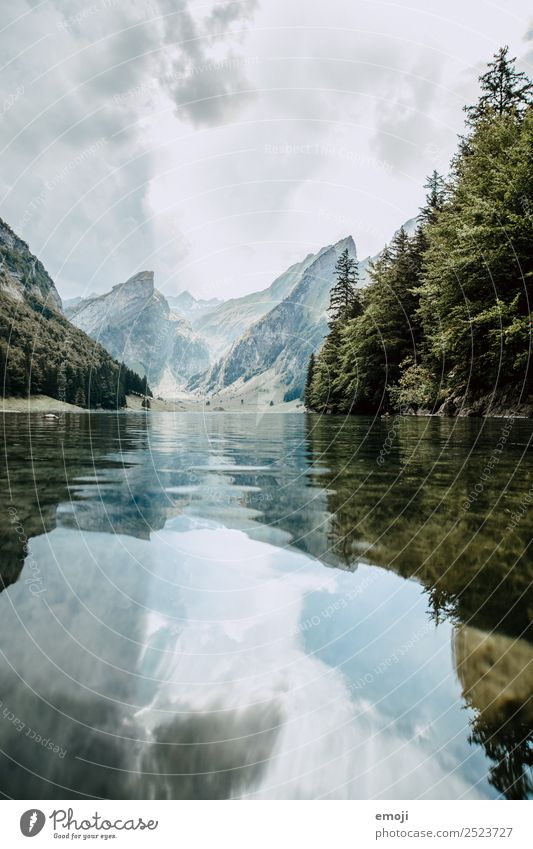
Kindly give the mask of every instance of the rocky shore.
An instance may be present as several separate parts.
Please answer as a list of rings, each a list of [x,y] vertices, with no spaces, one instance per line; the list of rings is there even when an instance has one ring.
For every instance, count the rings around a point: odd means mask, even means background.
[[[521,394],[515,390],[507,390],[499,393],[472,395],[458,395],[448,398],[435,409],[421,408],[416,409],[412,408],[407,409],[403,414],[419,416],[464,417],[472,417],[533,418],[533,396]]]

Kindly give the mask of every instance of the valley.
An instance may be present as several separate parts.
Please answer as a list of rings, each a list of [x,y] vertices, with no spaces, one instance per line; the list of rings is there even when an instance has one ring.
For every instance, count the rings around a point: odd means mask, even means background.
[[[65,312],[71,322],[101,344],[116,358],[146,377],[155,397],[181,404],[183,409],[220,405],[227,409],[274,408],[304,409],[301,402],[309,356],[320,348],[327,329],[327,309],[338,256],[346,249],[356,259],[356,245],[350,236],[307,256],[286,270],[265,290],[225,301],[219,299],[197,300],[188,292],[166,296],[156,288],[153,271],[141,271],[102,295],[67,302]],[[364,281],[369,259],[360,262],[360,279]]]

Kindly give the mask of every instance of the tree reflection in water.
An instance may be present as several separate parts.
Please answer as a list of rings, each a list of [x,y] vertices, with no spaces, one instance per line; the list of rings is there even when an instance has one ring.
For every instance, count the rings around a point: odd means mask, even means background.
[[[437,624],[447,618],[455,624],[454,657],[466,704],[473,709],[471,742],[482,745],[493,763],[489,780],[498,791],[509,798],[525,798],[533,793],[533,649],[532,645],[533,571],[529,521],[509,522],[511,515],[520,514],[524,495],[531,487],[532,473],[524,458],[532,435],[529,422],[512,422],[512,435],[486,475],[487,464],[506,424],[497,420],[485,421],[404,418],[377,422],[363,432],[357,421],[310,416],[307,424],[310,457],[320,457],[316,482],[328,490],[329,533],[334,551],[344,558],[347,567],[359,558],[421,582],[427,592],[429,615]],[[389,448],[385,458],[382,451],[384,443]]]

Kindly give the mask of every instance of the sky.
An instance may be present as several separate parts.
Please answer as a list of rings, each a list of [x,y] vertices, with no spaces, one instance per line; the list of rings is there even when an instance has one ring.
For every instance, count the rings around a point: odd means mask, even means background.
[[[520,69],[533,73],[533,16],[529,2],[470,0],[329,0],[315,3],[303,0],[13,0],[3,13],[0,29],[3,98],[0,102],[0,214],[45,264],[63,298],[106,291],[141,270],[154,270],[156,287],[168,296],[187,289],[197,297],[233,297],[262,289],[291,264],[351,233],[360,258],[377,253],[403,222],[414,216],[423,201],[425,177],[435,168],[445,174],[463,124],[462,104],[476,102],[479,75],[497,48],[508,43]]]

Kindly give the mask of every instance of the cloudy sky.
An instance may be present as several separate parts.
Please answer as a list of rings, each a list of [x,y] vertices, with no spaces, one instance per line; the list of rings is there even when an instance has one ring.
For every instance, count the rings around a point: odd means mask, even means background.
[[[158,288],[168,295],[187,288],[199,297],[229,297],[265,287],[281,271],[310,252],[352,233],[360,257],[375,253],[422,203],[424,176],[435,167],[445,172],[463,124],[462,104],[476,100],[478,74],[499,45],[508,44],[529,74],[533,60],[533,18],[526,0],[446,0],[331,0],[313,3],[299,0],[13,0],[4,12],[0,37],[2,64],[0,214],[30,245],[54,277],[62,297],[105,291],[141,269],[154,269]]]

